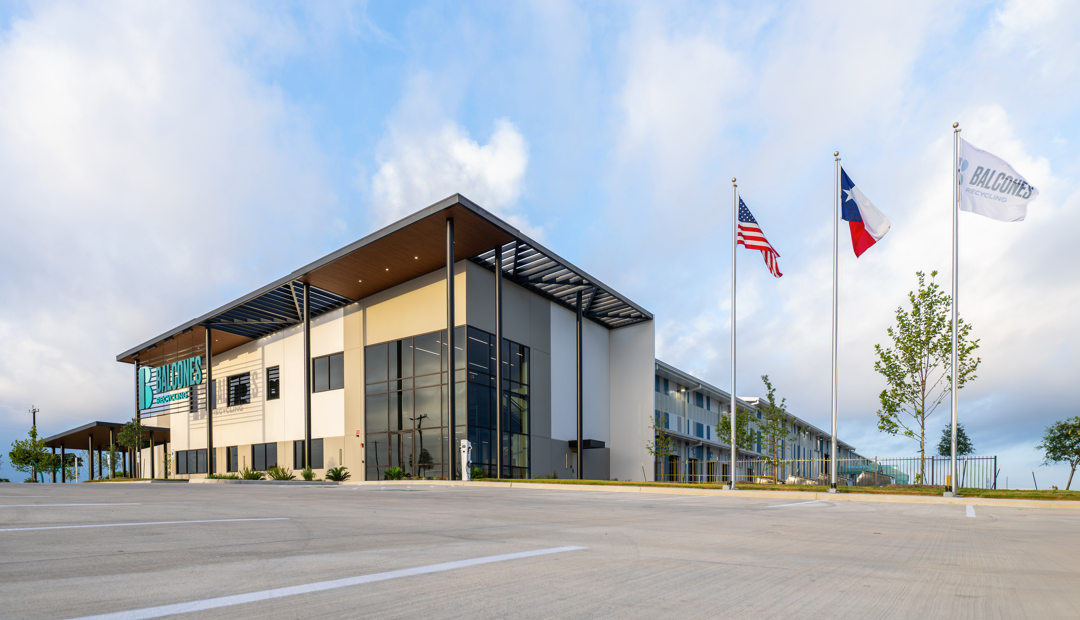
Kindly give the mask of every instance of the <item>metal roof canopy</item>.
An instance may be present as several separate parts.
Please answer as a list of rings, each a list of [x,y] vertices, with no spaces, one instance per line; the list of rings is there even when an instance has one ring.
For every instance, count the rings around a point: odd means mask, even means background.
[[[312,318],[445,267],[445,218],[455,217],[455,262],[467,259],[494,271],[494,248],[500,247],[512,257],[503,272],[508,279],[576,313],[576,291],[583,290],[584,316],[610,330],[653,319],[648,312],[461,195],[455,194],[326,256],[274,282],[165,333],[117,356],[117,362],[146,361],[151,349],[205,326],[232,335],[214,348],[217,354],[301,322],[302,282],[309,285]]]
[[[511,281],[576,313],[577,293],[582,291],[583,316],[609,329],[614,329],[653,319],[651,314],[618,294],[538,244],[527,239],[518,239],[513,242],[500,246],[502,254],[503,275]],[[496,250],[492,249],[470,259],[494,272]]]
[[[87,449],[89,440],[93,439],[95,447],[106,447],[109,443],[109,431],[111,427],[117,435],[125,423],[95,421],[84,425],[44,439],[45,446],[51,448],[60,448],[63,442],[65,449],[78,450]],[[169,442],[171,438],[170,429],[161,427],[142,426],[145,433],[155,432],[155,444]]]

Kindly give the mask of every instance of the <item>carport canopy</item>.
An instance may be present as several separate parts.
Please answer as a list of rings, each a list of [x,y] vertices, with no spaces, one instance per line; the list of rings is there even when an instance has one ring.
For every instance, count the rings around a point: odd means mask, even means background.
[[[125,423],[96,421],[52,436],[45,439],[45,446],[49,448],[59,448],[63,445],[65,449],[76,450],[87,449],[91,438],[95,447],[109,446],[110,436],[110,428],[117,435]],[[154,443],[157,444],[170,442],[170,428],[143,426],[144,439],[149,439],[149,433],[153,432]]]

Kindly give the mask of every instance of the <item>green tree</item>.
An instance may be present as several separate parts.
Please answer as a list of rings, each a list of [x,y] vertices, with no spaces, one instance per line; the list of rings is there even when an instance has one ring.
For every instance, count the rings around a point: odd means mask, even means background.
[[[39,438],[36,426],[32,426],[29,431],[27,439],[14,441],[8,455],[12,467],[21,472],[29,474],[36,481],[38,472],[53,472],[59,465],[59,457],[48,452],[43,439]]]
[[[137,456],[141,451],[143,443],[143,428],[140,420],[137,416],[123,426],[117,435],[117,442],[121,446],[130,450]],[[128,472],[128,476],[132,478],[138,477],[135,471]],[[137,470],[137,465],[132,462],[132,469]]]
[[[1080,416],[1075,416],[1066,420],[1059,421],[1046,428],[1042,441],[1036,448],[1045,452],[1043,466],[1054,463],[1067,462],[1071,468],[1066,490],[1070,489],[1074,473],[1080,459]]]
[[[919,284],[917,291],[909,292],[910,310],[899,306],[895,313],[896,325],[887,329],[892,347],[875,346],[876,357],[875,370],[885,378],[887,386],[879,395],[878,430],[894,435],[898,433],[918,441],[920,457],[919,479],[925,479],[926,433],[927,421],[944,399],[951,394],[952,371],[951,367],[952,325],[950,314],[952,300],[933,279],[938,272],[932,271],[930,283],[926,284],[925,273],[916,272]],[[972,355],[979,346],[979,340],[969,340],[971,326],[960,319],[958,326],[958,361],[957,384],[959,389],[976,378],[975,373],[981,360]]]
[[[753,451],[758,436],[754,423],[754,418],[746,408],[738,408],[735,419],[735,440],[737,449],[744,451]],[[726,442],[730,441],[731,429],[730,413],[725,413],[720,416],[720,421],[716,427],[717,439]]]
[[[649,454],[658,459],[663,467],[666,462],[666,458],[677,453],[675,439],[668,433],[669,417],[668,408],[664,399],[657,397],[657,413],[653,419],[650,428],[653,432],[653,440],[647,443],[646,448]]]
[[[792,430],[793,417],[786,410],[786,397],[777,404],[775,394],[775,390],[767,375],[762,375],[762,380],[766,386],[767,394],[765,402],[759,403],[759,410],[762,415],[758,428],[762,444],[763,460],[775,475],[786,462],[785,455],[785,443],[794,437]]]
[[[975,454],[976,451],[972,443],[964,430],[963,424],[958,422],[957,427],[957,457]],[[939,456],[951,457],[951,424],[947,424],[944,428],[942,433],[942,437],[937,447],[937,452]]]

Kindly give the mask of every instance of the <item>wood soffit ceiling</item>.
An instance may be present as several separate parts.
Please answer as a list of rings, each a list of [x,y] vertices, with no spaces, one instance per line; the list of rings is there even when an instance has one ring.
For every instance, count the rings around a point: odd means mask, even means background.
[[[446,268],[446,219],[453,217],[455,230],[454,261],[477,259],[482,254],[493,255],[493,250],[518,240],[511,248],[518,247],[525,236],[462,196],[455,195],[366,237],[277,281],[118,356],[119,362],[134,363],[138,359],[140,365],[157,366],[204,353],[205,331],[203,324],[217,320],[224,314],[229,313],[292,281],[302,282],[350,301],[360,300],[429,273]],[[228,324],[214,328],[213,352],[217,355],[255,339],[226,331]],[[605,295],[622,300],[636,321],[653,319],[651,314],[606,289]],[[610,329],[629,322],[614,323],[605,320],[600,322]],[[541,294],[554,299],[550,294],[537,290]]]

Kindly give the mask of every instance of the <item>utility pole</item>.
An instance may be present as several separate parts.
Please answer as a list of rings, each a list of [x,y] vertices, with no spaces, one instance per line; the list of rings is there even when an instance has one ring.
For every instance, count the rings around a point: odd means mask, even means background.
[[[32,428],[36,434],[36,413],[40,411],[36,406],[32,405],[30,411],[32,415]],[[32,462],[32,477],[36,480],[36,462]]]

